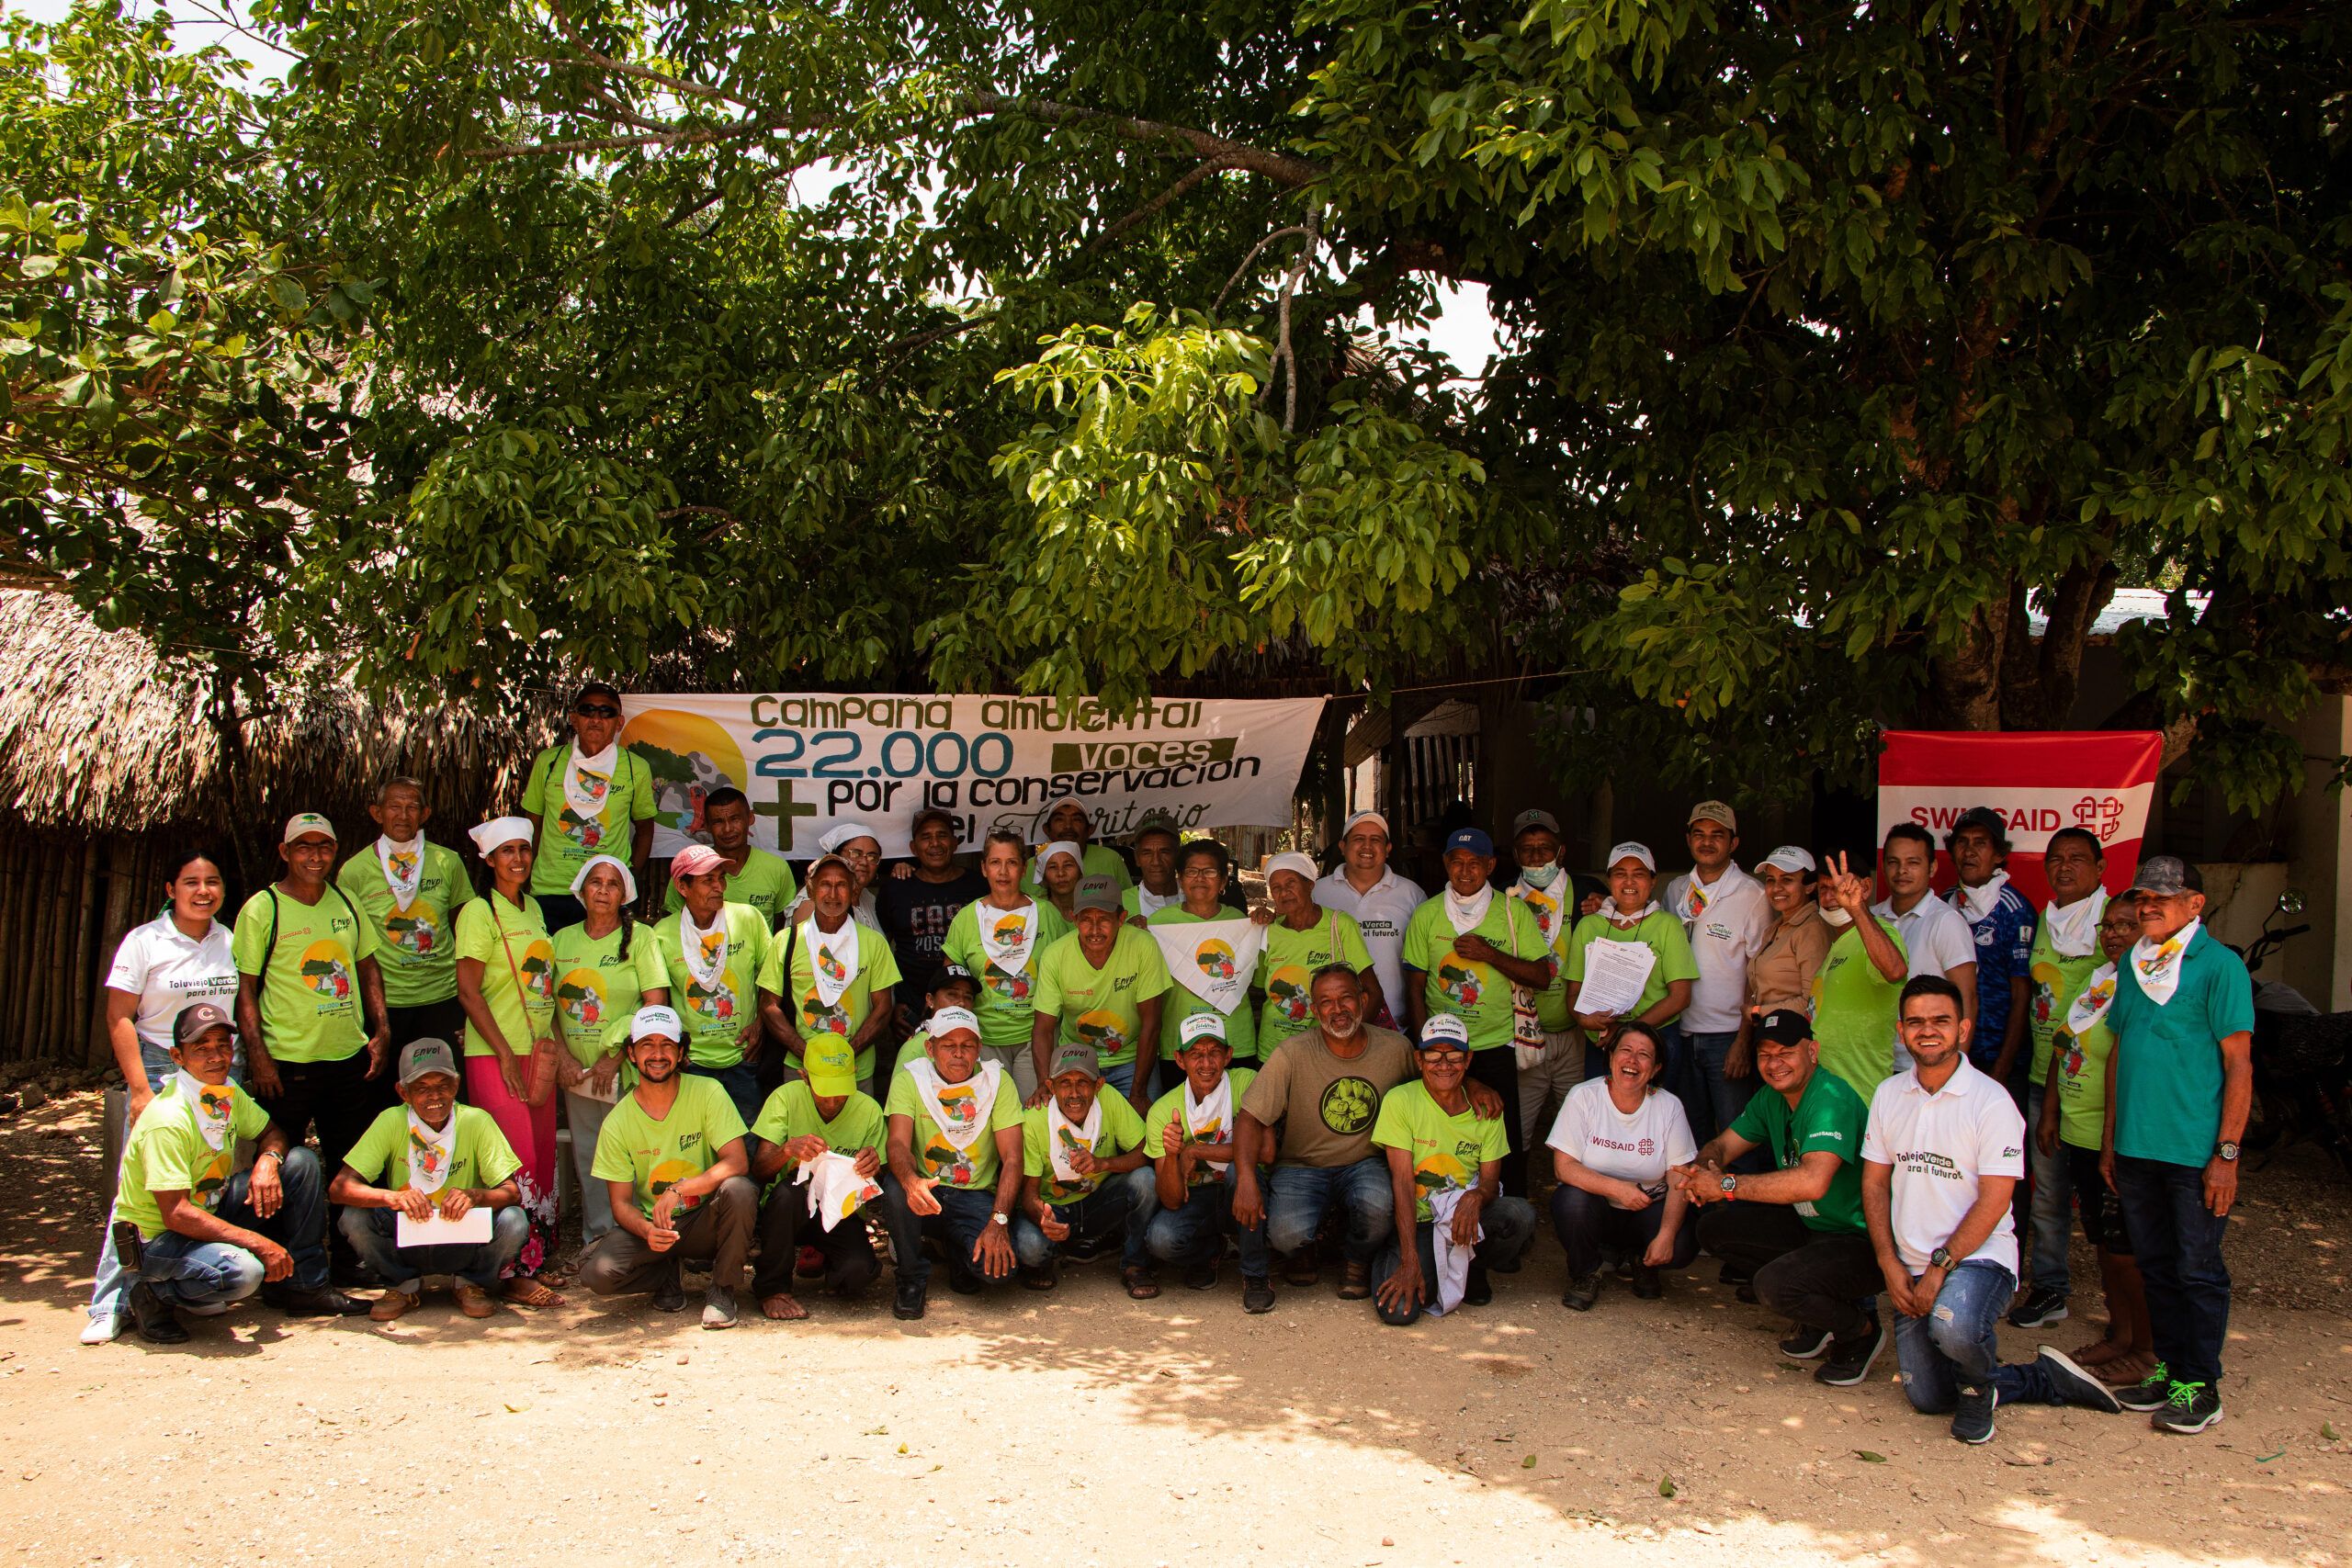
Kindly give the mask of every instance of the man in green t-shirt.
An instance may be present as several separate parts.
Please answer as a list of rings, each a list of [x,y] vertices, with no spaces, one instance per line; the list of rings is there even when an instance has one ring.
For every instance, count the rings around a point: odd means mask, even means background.
[[[1145,1154],[1151,1159],[1159,1208],[1147,1224],[1146,1249],[1154,1262],[1179,1265],[1187,1289],[1206,1290],[1216,1286],[1225,1233],[1237,1236],[1243,1276],[1245,1311],[1255,1314],[1270,1311],[1274,1302],[1262,1217],[1245,1226],[1232,1215],[1235,1132],[1240,1101],[1256,1075],[1253,1069],[1233,1067],[1226,1018],[1211,1010],[1193,1014],[1181,1021],[1175,1061],[1185,1080],[1155,1101],[1145,1114]]]
[[[253,1099],[230,1081],[235,1042],[227,1013],[212,1003],[199,1002],[181,1010],[174,1030],[175,1079],[153,1098],[131,1130],[124,1153],[111,1222],[136,1225],[142,1242],[138,1256],[120,1259],[137,1276],[127,1301],[138,1332],[149,1343],[183,1344],[189,1335],[172,1314],[174,1306],[209,1316],[258,1291],[289,1316],[349,1315],[368,1311],[366,1304],[331,1287],[322,1236],[325,1204],[317,1156],[292,1143]],[[259,1150],[250,1170],[232,1173],[237,1140],[256,1139]]]
[[[1132,1112],[1149,1105],[1159,1048],[1162,997],[1171,985],[1159,943],[1147,931],[1126,924],[1117,886],[1106,877],[1082,877],[1075,892],[1076,929],[1036,955],[1032,1049],[1040,1086],[1029,1099],[1032,1106],[1045,1103],[1049,1060],[1059,1047],[1080,1043],[1096,1049],[1104,1081],[1127,1097]]]
[[[380,830],[377,840],[345,861],[335,875],[336,886],[356,905],[372,930],[381,973],[390,1037],[396,1043],[421,1038],[458,1039],[466,1022],[458,1000],[454,926],[458,908],[476,897],[464,860],[452,848],[428,841],[424,832],[432,816],[418,779],[397,775],[380,784],[368,812]]]
[[[1861,1382],[1889,1337],[1873,1307],[1882,1279],[1861,1206],[1861,1145],[1868,1109],[1844,1079],[1822,1068],[1809,1021],[1802,1012],[1789,1009],[1763,1016],[1750,1032],[1761,1086],[1731,1126],[1699,1150],[1692,1164],[1669,1172],[1669,1180],[1698,1208],[1700,1246],[1750,1279],[1753,1296],[1795,1321],[1780,1349],[1796,1360],[1827,1357],[1814,1376],[1823,1383],[1846,1387]],[[1758,1146],[1768,1150],[1777,1168],[1759,1174],[1733,1174],[1730,1164]]]
[[[798,897],[798,884],[787,861],[751,841],[755,815],[745,792],[730,784],[713,790],[703,799],[700,829],[708,835],[709,846],[718,853],[725,874],[725,902],[747,905],[758,911],[773,931],[778,919],[793,908]],[[664,912],[674,913],[683,907],[683,895],[673,883],[665,895]]]
[[[1820,1065],[1844,1080],[1867,1107],[1881,1082],[1894,1074],[1898,997],[1910,974],[1907,948],[1894,923],[1875,915],[1871,907],[1871,880],[1852,873],[1848,856],[1841,852],[1823,864],[1817,889],[1823,919],[1838,931],[1815,979],[1813,1021]]]
[[[403,1105],[383,1111],[348,1154],[330,1186],[329,1198],[339,1206],[342,1233],[387,1287],[368,1314],[374,1322],[391,1323],[421,1304],[424,1275],[453,1275],[458,1306],[469,1319],[493,1316],[504,1270],[518,1258],[530,1233],[529,1217],[520,1204],[519,1161],[488,1111],[456,1103],[460,1085],[456,1055],[443,1039],[419,1039],[405,1044],[400,1055],[398,1090]],[[401,1242],[399,1221],[418,1224],[456,1224],[478,1208],[491,1213],[488,1240]]]
[[[799,1077],[772,1092],[751,1129],[751,1178],[764,1188],[759,1227],[760,1258],[752,1286],[765,1318],[793,1322],[808,1316],[790,1292],[796,1259],[805,1245],[821,1257],[824,1287],[837,1298],[854,1299],[872,1284],[881,1267],[867,1235],[865,1205],[880,1194],[877,1184],[888,1132],[881,1105],[859,1089],[851,1045],[838,1035],[819,1034],[798,1058]],[[837,1179],[800,1180],[801,1168],[822,1162],[829,1152],[848,1158],[861,1184],[820,1209],[826,1190]]]
[[[895,1075],[885,1105],[888,1132],[887,1168],[881,1183],[898,1275],[893,1314],[899,1320],[918,1320],[925,1314],[930,1264],[922,1248],[927,1235],[939,1240],[951,1264],[951,1289],[968,1295],[1010,1274],[1015,1260],[1009,1231],[1023,1183],[1023,1125],[1020,1098],[1008,1074],[994,1063],[981,1063],[980,1022],[967,1009],[942,1008],[931,1019],[927,1054]]]
[[[1101,1095],[1102,1069],[1095,1049],[1082,1042],[1065,1044],[1055,1054],[1046,1080],[1050,1099],[1024,1114],[1023,1185],[1012,1238],[1025,1288],[1049,1291],[1056,1284],[1056,1264],[1066,1243],[1076,1259],[1091,1258],[1124,1228],[1123,1281],[1131,1299],[1150,1299],[1159,1294],[1147,1264],[1144,1230],[1159,1203],[1145,1149],[1141,1116],[1119,1095]]]
[[[801,1057],[809,1040],[827,1035],[850,1042],[860,1084],[874,1082],[876,1043],[895,1021],[890,994],[901,979],[893,949],[882,932],[852,918],[857,879],[848,863],[837,855],[824,854],[810,865],[808,877],[809,913],[771,940],[757,978],[761,1012],[768,1034],[791,1059]]]
[[[701,1321],[706,1330],[733,1327],[758,1211],[758,1190],[748,1178],[744,1125],[726,1090],[713,1077],[685,1074],[684,1023],[668,1006],[641,1007],[631,1024],[629,1062],[638,1082],[614,1107],[600,1130],[592,1175],[606,1182],[616,1226],[583,1255],[579,1279],[596,1296],[650,1292],[657,1310],[675,1313],[686,1304],[681,1272],[685,1262],[709,1260],[712,1273]]]
[[[347,894],[330,881],[336,851],[336,830],[322,815],[299,812],[285,824],[279,850],[285,875],[247,900],[236,916],[232,948],[240,980],[235,1014],[247,1057],[246,1082],[266,1113],[299,1145],[315,1127],[322,1169],[335,1170],[378,1112],[392,1099],[389,1056],[390,1038],[374,930]],[[367,1282],[340,1232],[330,1230],[328,1243],[334,1268],[348,1282]]]
[[[616,688],[599,681],[582,686],[570,711],[571,738],[543,750],[534,759],[521,802],[521,814],[533,819],[535,859],[531,892],[538,900],[550,932],[580,921],[583,910],[570,887],[583,865],[597,853],[623,858],[640,880],[645,876],[657,809],[652,771],[644,758],[619,742],[623,711]]]
[[[1509,1130],[1500,1119],[1479,1117],[1464,1085],[1471,1060],[1467,1026],[1457,1017],[1441,1013],[1427,1020],[1415,1051],[1420,1077],[1391,1088],[1384,1097],[1371,1141],[1384,1151],[1393,1192],[1396,1233],[1372,1268],[1376,1314],[1385,1324],[1408,1326],[1425,1314],[1441,1316],[1460,1305],[1484,1305],[1492,1300],[1488,1269],[1514,1268],[1535,1231],[1536,1218],[1532,1203],[1501,1193],[1502,1165],[1509,1147]]]

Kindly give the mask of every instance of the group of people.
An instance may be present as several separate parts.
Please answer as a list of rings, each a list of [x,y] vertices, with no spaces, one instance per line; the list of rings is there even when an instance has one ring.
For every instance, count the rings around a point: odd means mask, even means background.
[[[303,812],[283,824],[280,875],[223,924],[220,867],[200,853],[172,867],[166,912],[127,936],[106,984],[131,1121],[85,1339],[184,1340],[184,1323],[257,1291],[290,1314],[407,1315],[443,1275],[466,1315],[562,1303],[555,1257],[559,1114],[570,1130],[581,1198],[580,1285],[683,1310],[688,1264],[707,1272],[704,1325],[732,1325],[745,1287],[765,1318],[802,1318],[796,1280],[854,1297],[894,1265],[894,1314],[922,1316],[936,1252],[956,1292],[1055,1289],[1062,1263],[1117,1251],[1129,1296],[1214,1288],[1231,1256],[1251,1314],[1338,1265],[1340,1292],[1395,1325],[1487,1303],[1535,1236],[1535,1134],[1547,1124],[1552,1227],[1566,1256],[1566,1308],[1593,1310],[1612,1273],[1649,1298],[1707,1250],[1739,1292],[1792,1320],[1780,1348],[1832,1385],[1861,1382],[1891,1338],[1910,1400],[1982,1442],[2004,1400],[2140,1410],[2183,1433],[2216,1421],[2230,1284],[2220,1253],[2250,1100],[2251,985],[2237,957],[2205,931],[2196,868],[2155,856],[2110,900],[2099,840],[2075,829],[2052,835],[2039,912],[2007,883],[2003,818],[1967,812],[1946,841],[1960,886],[1934,893],[1935,839],[1898,825],[1869,875],[1787,845],[1744,871],[1735,808],[1707,800],[1688,814],[1689,871],[1666,883],[1647,845],[1619,843],[1581,896],[1555,818],[1533,809],[1512,824],[1510,875],[1483,829],[1453,831],[1433,896],[1393,870],[1382,816],[1351,817],[1329,874],[1302,853],[1272,858],[1263,905],[1248,914],[1222,845],[1148,822],[1122,856],[1071,802],[1048,816],[1044,847],[994,832],[967,872],[944,813],[915,821],[911,860],[885,875],[878,835],[845,823],[803,872],[752,842],[750,803],[728,787],[703,800],[701,842],[673,859],[662,919],[637,918],[650,845],[650,773],[619,739],[618,694],[595,683],[573,702],[571,737],[536,758],[518,813],[469,829],[482,887],[455,849],[429,840],[425,791],[397,777],[377,792],[375,841],[346,855],[325,818]],[[2067,1315],[2069,1231],[2076,1213],[2100,1259],[2109,1326],[2094,1344],[2002,1365],[1996,1325],[2038,1329]],[[1248,920],[1255,969],[1170,964],[1162,939],[1188,925]]]

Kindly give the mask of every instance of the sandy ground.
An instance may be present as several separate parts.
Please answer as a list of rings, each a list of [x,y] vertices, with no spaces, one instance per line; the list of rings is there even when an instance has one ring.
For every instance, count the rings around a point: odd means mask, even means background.
[[[898,1325],[880,1294],[858,1305],[811,1299],[814,1321],[710,1334],[639,1304],[464,1321],[443,1292],[390,1331],[360,1320],[290,1323],[257,1307],[198,1324],[187,1347],[76,1346],[95,1239],[96,1094],[79,1093],[0,1126],[0,1549],[27,1562],[403,1562],[505,1553],[646,1562],[750,1557],[876,1564],[949,1552],[967,1563],[1727,1563],[2333,1562],[2352,1543],[2352,1190],[2294,1150],[2253,1179],[2232,1258],[2247,1281],[2233,1327],[2229,1420],[2201,1439],[2157,1436],[2141,1419],[2045,1408],[2004,1411],[1996,1441],[1971,1450],[1906,1407],[1887,1357],[1868,1386],[1826,1390],[1773,1350],[1780,1325],[1714,1283],[1711,1259],[1653,1304],[1613,1289],[1588,1316],[1557,1306],[1564,1264],[1549,1236],[1490,1308],[1398,1331],[1324,1291],[1287,1292],[1274,1314],[1245,1317],[1232,1270],[1217,1292],[1129,1303],[1109,1260],[1069,1272],[1055,1295],[936,1296],[922,1324]],[[2042,1335],[2068,1348],[2091,1337],[2080,1294],[2076,1319]]]

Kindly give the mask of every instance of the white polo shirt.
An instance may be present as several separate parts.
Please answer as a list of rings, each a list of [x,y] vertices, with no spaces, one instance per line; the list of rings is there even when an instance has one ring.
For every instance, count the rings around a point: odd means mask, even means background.
[[[182,932],[168,912],[124,935],[104,983],[107,988],[139,997],[133,1028],[142,1044],[160,1052],[170,1049],[174,1025],[180,1011],[196,1001],[212,1001],[232,1014],[239,979],[232,951],[232,931],[228,922],[213,919],[204,938],[193,939]]]
[[[1911,977],[1930,975],[1941,976],[1960,964],[1974,964],[1978,960],[1973,931],[1963,913],[1931,892],[1906,914],[1896,915],[1890,898],[1872,907],[1871,913],[1894,925],[1903,942]],[[1894,1043],[1894,1070],[1898,1076],[1910,1071],[1914,1061],[1902,1043],[1898,1030]],[[1962,987],[1963,997],[1973,997],[1973,987]]]
[[[1387,1004],[1401,1025],[1408,1018],[1401,952],[1407,925],[1426,897],[1416,884],[1387,867],[1371,890],[1359,894],[1346,879],[1344,866],[1318,880],[1313,893],[1317,905],[1355,917]]]
[[[1882,1081],[1871,1100],[1861,1151],[1865,1163],[1892,1166],[1890,1222],[1899,1258],[1913,1271],[1925,1269],[1935,1248],[1944,1246],[1977,1200],[1980,1176],[2022,1178],[2025,1171],[2023,1119],[2005,1088],[1970,1064],[1963,1055],[1951,1078],[1931,1094],[1911,1070]],[[1968,1257],[1997,1263],[2015,1276],[2019,1263],[2011,1205],[2003,1206],[1992,1234]]]
[[[1685,1033],[1732,1033],[1740,1028],[1747,1001],[1747,963],[1765,946],[1777,921],[1759,881],[1730,863],[1712,886],[1701,884],[1706,902],[1697,915],[1683,921],[1698,972],[1690,1005],[1677,1021]],[[1664,908],[1681,915],[1684,895],[1696,874],[1695,871],[1676,876],[1668,885],[1662,901]]]

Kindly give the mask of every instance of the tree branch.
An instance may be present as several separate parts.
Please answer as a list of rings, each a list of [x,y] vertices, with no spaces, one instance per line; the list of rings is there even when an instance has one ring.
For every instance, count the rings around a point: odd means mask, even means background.
[[[1196,186],[1211,175],[1221,171],[1226,166],[1215,158],[1202,162],[1152,199],[1125,215],[1108,227],[1088,244],[1087,249],[1097,250],[1106,246],[1128,231],[1161,210]]]
[[[1309,231],[1305,226],[1295,225],[1277,229],[1263,236],[1250,250],[1220,291],[1212,308],[1212,312],[1222,310],[1227,299],[1255,262],[1260,254],[1271,243],[1283,237],[1304,234]]]
[[[1120,116],[1046,100],[978,92],[958,95],[948,101],[951,107],[974,116],[1016,115],[1054,124],[1094,127],[1128,140],[1150,142],[1175,141],[1188,146],[1202,158],[1263,175],[1290,189],[1317,183],[1329,172],[1322,164],[1289,154],[1238,142],[1196,129]]]

